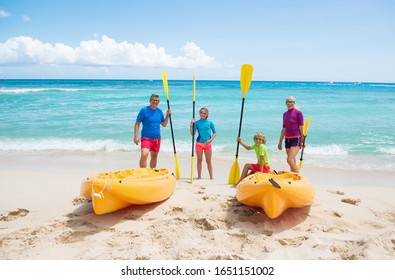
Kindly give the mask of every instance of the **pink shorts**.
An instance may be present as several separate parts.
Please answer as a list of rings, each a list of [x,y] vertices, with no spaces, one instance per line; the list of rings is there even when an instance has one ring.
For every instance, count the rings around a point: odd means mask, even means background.
[[[156,139],[152,139],[143,137],[141,139],[141,148],[145,148],[153,152],[159,152],[160,148],[161,138]]]
[[[253,169],[249,174],[254,174],[256,172],[260,172],[260,164],[251,164]],[[263,170],[262,172],[264,173],[268,173],[270,170],[270,166],[263,166]]]
[[[196,142],[195,147],[196,151],[198,152],[206,150],[210,150],[208,151],[212,150],[212,146],[211,142],[209,145],[206,145],[202,143]]]

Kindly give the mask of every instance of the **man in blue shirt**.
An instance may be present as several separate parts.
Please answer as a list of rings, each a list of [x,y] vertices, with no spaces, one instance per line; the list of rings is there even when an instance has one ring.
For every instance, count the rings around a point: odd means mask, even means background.
[[[141,168],[146,168],[148,155],[150,154],[151,158],[150,163],[150,168],[156,168],[157,163],[157,159],[160,148],[161,137],[160,134],[160,125],[166,127],[172,110],[167,110],[165,118],[162,110],[158,108],[159,102],[160,102],[159,95],[152,94],[150,98],[150,105],[142,108],[137,116],[134,128],[134,143],[137,145],[141,143],[141,155],[139,164]],[[141,135],[141,140],[138,135],[140,124],[141,122],[143,125]]]

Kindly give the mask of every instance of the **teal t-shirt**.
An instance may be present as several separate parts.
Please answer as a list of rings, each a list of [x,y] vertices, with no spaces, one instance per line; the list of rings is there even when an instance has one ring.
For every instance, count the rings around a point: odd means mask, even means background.
[[[250,147],[255,150],[256,155],[257,159],[257,162],[259,165],[260,161],[260,157],[263,156],[264,158],[264,165],[266,166],[270,166],[269,159],[269,157],[266,146],[263,144],[261,144],[258,146],[254,144],[251,146]]]
[[[210,139],[211,139],[212,133],[216,133],[216,129],[214,124],[211,120],[205,119],[199,119],[199,120],[195,122],[195,127],[194,125],[195,132],[195,134],[197,129],[198,133],[199,133],[197,138],[196,141],[200,143],[204,143]]]

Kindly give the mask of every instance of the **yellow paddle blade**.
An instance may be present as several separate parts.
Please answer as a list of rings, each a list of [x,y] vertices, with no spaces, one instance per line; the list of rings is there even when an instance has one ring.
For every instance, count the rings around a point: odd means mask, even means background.
[[[169,99],[168,94],[168,85],[167,76],[165,71],[162,72],[162,77],[164,90],[166,94],[166,98],[167,100]]]
[[[307,134],[307,132],[310,124],[311,118],[311,116],[309,116],[305,121],[303,127],[303,135],[305,138],[306,140]],[[302,151],[302,152],[300,160],[298,167],[298,169],[301,169],[303,165],[303,158],[304,146],[303,146]],[[305,140],[304,139],[303,144],[304,145],[305,144]]]
[[[241,68],[240,80],[240,84],[243,95],[241,96],[244,98],[250,86],[252,78],[253,70],[253,66],[249,64],[243,64]]]
[[[176,179],[179,179],[180,177],[180,170],[178,161],[177,156],[178,155],[174,154],[175,168],[175,175]]]
[[[236,158],[231,168],[228,180],[228,184],[235,184],[239,181],[240,177],[240,168],[238,163],[238,159]]]
[[[311,118],[311,117],[310,115],[304,123],[303,128],[303,136],[306,136],[307,134],[308,129],[310,124]]]
[[[301,169],[303,165],[303,159],[301,159],[298,166],[298,169]]]
[[[191,168],[190,179],[190,183],[193,183],[194,169],[194,156],[192,156],[191,159]]]
[[[196,91],[196,79],[194,74],[193,81],[193,85],[192,96],[192,100],[195,101]]]

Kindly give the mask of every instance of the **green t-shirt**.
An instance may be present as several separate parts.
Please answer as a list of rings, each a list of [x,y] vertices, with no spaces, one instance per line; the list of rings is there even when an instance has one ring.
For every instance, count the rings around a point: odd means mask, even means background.
[[[253,149],[254,149],[257,157],[257,163],[260,164],[260,157],[263,156],[264,158],[264,165],[266,166],[270,166],[269,159],[269,157],[266,146],[263,144],[261,144],[258,146],[254,144],[250,147]]]

